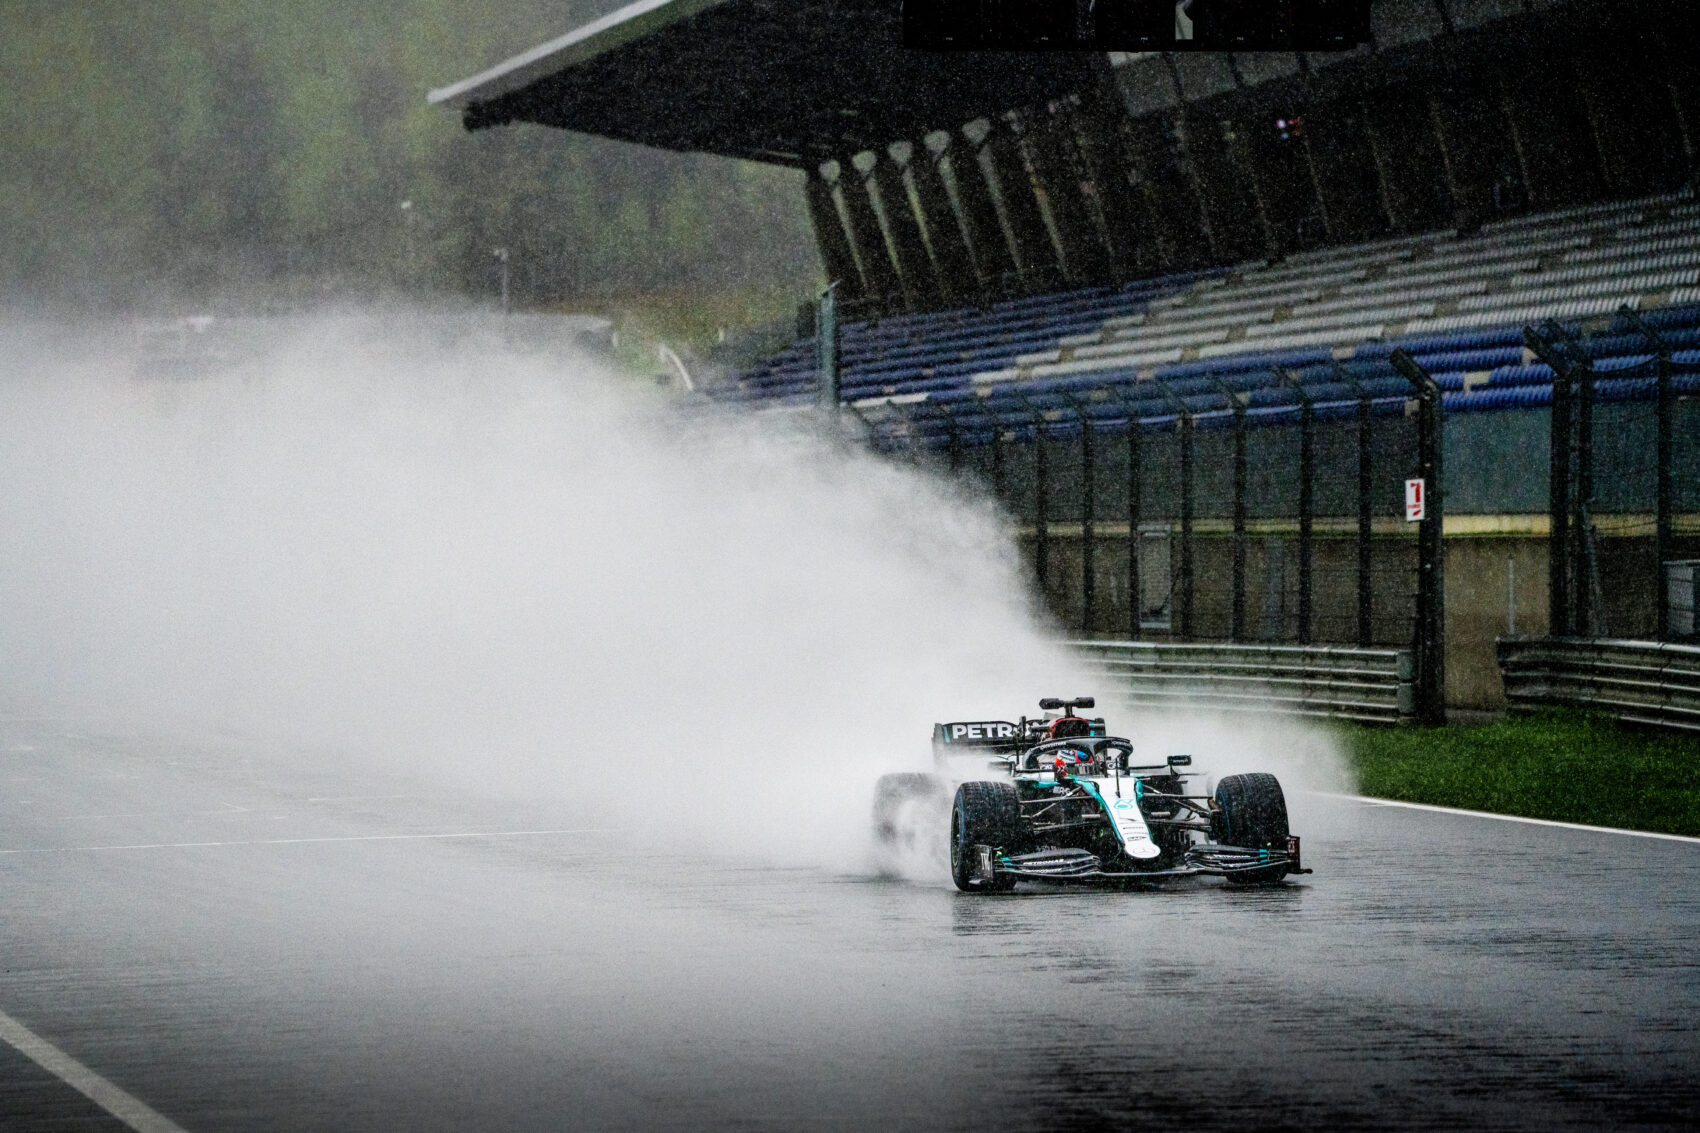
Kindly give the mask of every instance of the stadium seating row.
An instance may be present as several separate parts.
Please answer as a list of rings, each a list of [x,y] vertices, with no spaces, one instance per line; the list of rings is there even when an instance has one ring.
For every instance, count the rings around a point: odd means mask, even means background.
[[[846,324],[841,335],[841,397],[887,436],[925,444],[1042,427],[1052,434],[1079,428],[1080,421],[1162,423],[1184,410],[1206,424],[1231,417],[1229,396],[1260,417],[1293,413],[1303,396],[1327,412],[1349,411],[1360,394],[1372,397],[1383,411],[1401,411],[1409,388],[1385,360],[1396,346],[1413,355],[1440,383],[1451,413],[1550,402],[1553,373],[1522,349],[1522,326],[1547,319],[1596,321],[1626,306],[1643,312],[1676,349],[1680,388],[1692,387],[1700,361],[1700,203],[1684,192],[1557,211],[1490,224],[1473,233],[1429,233],[1293,255],[1284,260],[1027,298],[996,305]],[[812,405],[817,397],[816,343],[805,338],[748,373],[710,390],[719,401],[757,409]],[[1602,399],[1651,397],[1653,357],[1641,336],[1606,333],[1591,343]]]

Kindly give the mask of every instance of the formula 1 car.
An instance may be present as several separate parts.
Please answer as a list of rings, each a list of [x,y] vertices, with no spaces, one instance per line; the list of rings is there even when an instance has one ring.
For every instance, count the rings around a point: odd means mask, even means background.
[[[1237,885],[1277,883],[1290,874],[1311,873],[1301,866],[1300,839],[1290,833],[1284,795],[1274,775],[1258,773],[1223,776],[1211,795],[1188,794],[1184,782],[1193,777],[1190,755],[1171,755],[1161,764],[1137,765],[1129,739],[1107,735],[1103,719],[1076,714],[1096,706],[1093,697],[1046,699],[1039,702],[1047,718],[939,723],[934,726],[933,747],[939,773],[883,775],[876,790],[875,835],[888,846],[905,838],[904,818],[935,807],[940,814],[952,780],[958,782],[950,810],[950,864],[956,887],[970,893],[1008,892],[1020,880],[1135,883],[1209,873]],[[956,773],[965,757],[985,760],[998,777],[963,781]]]

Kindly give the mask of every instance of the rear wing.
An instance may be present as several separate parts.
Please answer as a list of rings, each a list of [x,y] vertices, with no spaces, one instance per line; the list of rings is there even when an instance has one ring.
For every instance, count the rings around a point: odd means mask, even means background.
[[[978,747],[982,749],[1013,750],[1022,745],[1023,727],[1006,720],[963,720],[933,726],[933,747]]]
[[[933,733],[933,748],[936,759],[953,754],[972,754],[976,752],[1017,753],[1030,743],[1021,724],[1007,721],[964,721],[960,722],[935,723]]]

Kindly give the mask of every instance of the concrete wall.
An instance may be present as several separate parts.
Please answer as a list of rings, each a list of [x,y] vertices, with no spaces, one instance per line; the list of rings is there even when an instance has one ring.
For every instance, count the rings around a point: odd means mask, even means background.
[[[1452,707],[1491,710],[1505,707],[1495,653],[1495,640],[1513,629],[1521,636],[1544,636],[1549,626],[1548,552],[1544,531],[1540,535],[1481,533],[1450,535],[1446,541],[1447,691]],[[1080,525],[1066,524],[1054,529],[1048,541],[1045,594],[1049,610],[1063,632],[1107,638],[1129,637],[1126,524],[1105,524],[1094,538],[1094,600],[1090,622],[1085,619]],[[1245,640],[1295,642],[1298,635],[1298,552],[1295,528],[1289,524],[1247,537]],[[1606,534],[1598,539],[1605,634],[1643,639],[1657,632],[1652,538]],[[1353,643],[1357,627],[1356,544],[1353,536],[1321,530],[1314,540],[1312,640],[1318,643]],[[1414,537],[1379,533],[1372,542],[1372,644],[1407,648],[1412,642],[1416,554]],[[1194,640],[1228,640],[1231,629],[1232,541],[1217,530],[1195,534],[1195,589]],[[1168,561],[1142,567],[1148,609],[1157,578],[1178,586],[1179,530],[1173,530]],[[1144,624],[1140,636],[1157,640],[1179,639],[1177,624]],[[1700,559],[1700,533],[1677,538],[1676,557]],[[1036,570],[1034,532],[1028,527],[1019,538],[1031,572]],[[1688,530],[1700,529],[1700,515],[1685,518]],[[1499,517],[1523,524],[1540,517]]]

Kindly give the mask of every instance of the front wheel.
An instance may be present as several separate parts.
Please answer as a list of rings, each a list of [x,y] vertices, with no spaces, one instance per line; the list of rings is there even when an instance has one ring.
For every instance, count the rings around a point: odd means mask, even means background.
[[[996,852],[1017,848],[1021,840],[1019,799],[1013,784],[978,780],[962,784],[956,792],[951,815],[951,865],[953,880],[960,891],[981,893],[1011,890],[1015,884],[1012,876],[994,874],[989,879],[977,876],[977,846],[990,846]]]
[[[1276,777],[1266,772],[1226,776],[1220,780],[1215,791],[1216,809],[1211,816],[1212,838],[1220,844],[1239,847],[1276,850],[1285,855],[1288,845],[1289,823],[1283,792]],[[1286,875],[1287,865],[1283,864],[1266,868],[1227,874],[1224,878],[1231,884],[1254,884],[1278,881]]]

